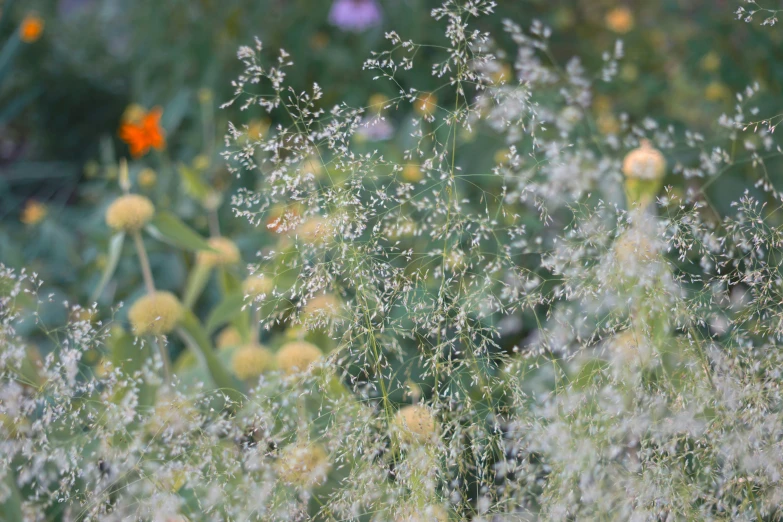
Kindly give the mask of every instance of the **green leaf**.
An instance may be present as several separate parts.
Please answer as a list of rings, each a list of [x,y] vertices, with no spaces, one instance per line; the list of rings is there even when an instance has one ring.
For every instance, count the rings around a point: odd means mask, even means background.
[[[21,507],[22,502],[21,495],[16,483],[15,475],[11,469],[7,469],[4,488],[8,491],[6,498],[0,505],[0,521],[9,522],[19,521],[24,519]]]
[[[113,333],[109,340],[108,345],[110,352],[109,357],[113,367],[121,369],[124,375],[132,376],[136,375],[141,376],[145,365],[152,357],[153,346],[150,342],[137,343],[133,336],[123,331]],[[140,386],[138,401],[138,406],[143,411],[153,406],[155,401],[156,387],[145,383]],[[126,393],[119,393],[112,399],[116,403],[120,403]]]
[[[12,63],[22,45],[22,44],[18,31],[15,31],[5,43],[0,50],[0,80],[2,80],[8,71],[11,69]]]
[[[163,211],[157,213],[151,222],[145,229],[155,238],[182,249],[193,251],[206,250],[211,250],[206,240],[177,217],[169,212]]]
[[[177,332],[188,347],[193,350],[207,368],[214,383],[218,389],[226,394],[233,402],[231,409],[240,406],[245,397],[242,391],[242,385],[227,369],[217,356],[213,349],[208,335],[194,314],[190,311],[186,311]]]
[[[185,192],[190,196],[203,204],[212,192],[211,188],[202,181],[198,172],[194,169],[182,163],[178,163],[178,171],[180,175],[182,185]]]
[[[197,263],[196,264],[189,274],[184,293],[183,300],[183,304],[187,309],[191,309],[203,291],[211,274],[212,268],[205,264]]]
[[[207,320],[206,325],[207,332],[211,333],[243,312],[242,307],[245,305],[243,292],[235,292],[226,295],[222,301],[213,309]]]
[[[107,262],[100,281],[90,298],[90,302],[94,302],[98,300],[108,282],[114,274],[120,258],[125,235],[125,232],[117,232],[111,239],[109,245]]]

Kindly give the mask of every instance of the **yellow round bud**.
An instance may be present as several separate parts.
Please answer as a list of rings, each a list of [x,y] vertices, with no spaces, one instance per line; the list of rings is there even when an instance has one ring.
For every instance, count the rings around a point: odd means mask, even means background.
[[[382,112],[389,101],[388,97],[380,93],[375,94],[371,95],[368,101],[368,106],[369,110],[379,113]]]
[[[147,198],[143,196],[134,194],[127,194],[116,199],[109,206],[106,212],[105,219],[108,226],[113,229],[128,232],[139,231],[153,216],[155,211],[153,203]]]
[[[197,262],[212,267],[229,265],[238,263],[241,259],[239,250],[235,243],[229,239],[224,237],[213,237],[208,240],[209,245],[214,251],[203,250],[198,252]]]
[[[398,411],[395,417],[394,422],[402,440],[409,443],[416,442],[424,442],[432,440],[435,434],[436,424],[430,410],[423,406],[415,405],[410,405],[402,408]]]
[[[609,339],[609,347],[617,363],[623,366],[630,365],[644,365],[649,362],[651,353],[649,345],[639,336],[633,330],[626,330]]]
[[[311,217],[298,226],[295,233],[304,241],[312,243],[321,243],[331,238],[334,234],[333,228],[325,218],[317,217]]]
[[[323,165],[320,158],[316,156],[311,156],[303,160],[300,169],[303,174],[311,174],[317,178],[323,173],[324,169]]]
[[[323,484],[326,480],[330,467],[328,455],[322,446],[317,444],[310,444],[298,443],[287,446],[281,453],[277,466],[278,475],[283,482],[292,485],[307,488]]]
[[[156,184],[157,180],[157,174],[153,169],[149,168],[143,168],[139,173],[137,179],[139,186],[145,189],[150,189]]]
[[[314,363],[322,357],[322,352],[318,347],[311,343],[304,341],[293,341],[282,346],[276,357],[278,367],[286,374],[292,374],[305,371]]]
[[[168,334],[173,330],[182,317],[183,313],[182,306],[176,296],[169,292],[163,291],[157,291],[139,298],[131,307],[128,316],[135,335],[151,334],[155,335]]]
[[[620,264],[627,267],[640,262],[648,262],[652,260],[656,251],[655,246],[645,232],[634,228],[626,231],[617,239],[614,245],[614,254]]]
[[[268,350],[257,344],[252,343],[240,347],[234,354],[231,361],[232,369],[236,376],[243,380],[249,379],[257,377],[272,367],[273,363],[273,356]]]
[[[407,164],[403,169],[402,173],[402,177],[406,182],[413,183],[420,182],[423,178],[423,174],[421,170],[418,165],[412,164]]]
[[[304,306],[302,312],[305,317],[309,317],[333,319],[339,316],[342,305],[341,301],[334,294],[321,294],[310,299]]]
[[[640,147],[629,152],[626,156],[623,163],[623,173],[629,178],[648,180],[658,180],[664,176],[666,167],[666,161],[661,152],[654,148],[648,140],[642,140]]]
[[[418,97],[414,105],[416,112],[423,116],[431,116],[436,111],[438,99],[436,95],[431,93],[421,93]]]
[[[423,507],[415,506],[406,506],[401,511],[394,519],[395,522],[448,522],[448,511],[442,507],[435,505],[431,505]]]
[[[242,284],[242,288],[245,295],[255,298],[261,295],[270,295],[274,287],[274,284],[271,278],[266,277],[261,274],[256,275],[252,275],[245,279]]]
[[[221,330],[216,339],[216,345],[220,350],[242,344],[243,340],[238,330],[232,326],[228,326]]]

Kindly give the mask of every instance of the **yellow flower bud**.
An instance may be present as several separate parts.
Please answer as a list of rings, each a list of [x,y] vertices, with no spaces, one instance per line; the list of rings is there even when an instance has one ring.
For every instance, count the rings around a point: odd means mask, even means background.
[[[134,194],[128,194],[118,198],[111,203],[107,209],[105,219],[108,226],[115,230],[129,232],[139,231],[153,217],[155,210],[153,203],[147,198],[143,196]]]
[[[414,108],[420,115],[425,116],[429,116],[433,114],[436,110],[438,101],[437,96],[431,93],[421,93],[418,98],[414,104]]]
[[[303,307],[302,314],[306,317],[333,319],[339,316],[342,305],[341,301],[337,297],[332,294],[321,294],[310,299]]]
[[[371,95],[368,101],[368,109],[374,112],[378,113],[382,112],[389,101],[388,97],[380,93],[375,94]]]
[[[286,374],[292,374],[307,371],[310,366],[322,357],[322,353],[320,349],[311,343],[304,341],[294,341],[284,345],[277,354],[276,358],[278,367]]]
[[[228,326],[221,330],[216,339],[216,347],[221,350],[227,348],[240,345],[243,341],[239,332],[234,326]]]
[[[241,259],[240,253],[238,248],[233,241],[224,237],[213,237],[208,240],[209,246],[216,252],[204,250],[198,252],[197,261],[202,264],[209,266],[224,266],[238,263]]]
[[[605,21],[607,27],[615,33],[624,34],[632,30],[635,24],[634,17],[631,11],[626,7],[618,7],[613,9],[606,14]]]
[[[402,408],[398,411],[395,417],[394,424],[402,440],[409,443],[431,441],[435,435],[436,425],[435,421],[430,411],[426,407],[417,405],[410,405]]]
[[[48,212],[47,207],[43,204],[34,200],[28,200],[23,209],[20,218],[21,222],[27,225],[34,225],[40,223],[46,216]]]
[[[441,506],[433,505],[428,506],[407,506],[395,517],[394,522],[448,522],[448,511]]]
[[[402,178],[407,182],[411,183],[415,183],[423,179],[423,175],[421,170],[418,165],[411,164],[407,164],[403,169],[402,174]]]
[[[157,180],[157,174],[153,169],[149,168],[144,168],[139,172],[137,180],[140,187],[144,189],[150,189],[156,184]]]
[[[637,204],[642,207],[646,206],[652,201],[659,190],[666,170],[666,161],[663,155],[646,140],[643,140],[639,148],[633,150],[627,154],[624,160],[622,170],[626,177],[625,184],[626,194],[629,204]]]
[[[298,226],[295,233],[304,241],[311,243],[322,243],[333,237],[334,231],[332,227],[326,219],[316,216],[308,219]]]
[[[169,292],[163,291],[157,291],[139,298],[131,307],[128,316],[135,335],[151,334],[155,335],[168,334],[174,329],[182,317],[183,312],[182,306],[176,296]]]
[[[632,229],[623,233],[616,241],[614,245],[614,254],[620,264],[626,267],[630,265],[641,261],[648,262],[653,259],[656,250],[655,246],[648,236],[642,230]]]
[[[234,354],[231,361],[232,369],[236,376],[243,380],[255,378],[273,367],[273,356],[267,349],[258,344],[252,343],[240,347]]]
[[[323,484],[326,480],[330,467],[328,455],[321,445],[313,444],[298,443],[287,446],[282,452],[277,464],[278,475],[283,482],[292,485],[307,488]]]
[[[255,298],[261,295],[270,295],[274,287],[274,283],[272,279],[260,274],[252,275],[245,279],[242,284],[243,293],[251,298]]]

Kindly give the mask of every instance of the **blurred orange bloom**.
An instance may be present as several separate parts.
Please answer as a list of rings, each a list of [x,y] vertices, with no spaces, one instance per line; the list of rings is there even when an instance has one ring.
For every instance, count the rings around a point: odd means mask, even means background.
[[[149,152],[150,148],[161,150],[165,147],[165,139],[162,128],[160,126],[160,119],[162,115],[162,109],[157,107],[144,114],[140,115],[137,121],[126,121],[121,124],[119,130],[119,137],[128,144],[131,155],[135,158],[141,157]]]
[[[632,30],[635,24],[633,13],[626,7],[617,7],[606,14],[605,21],[608,28],[616,33],[625,34]]]
[[[28,200],[21,213],[20,220],[23,223],[29,225],[34,225],[39,223],[47,216],[47,209],[45,205],[35,200]]]
[[[30,43],[37,41],[40,37],[44,28],[44,20],[35,14],[28,14],[23,20],[20,27],[20,37],[23,42]]]

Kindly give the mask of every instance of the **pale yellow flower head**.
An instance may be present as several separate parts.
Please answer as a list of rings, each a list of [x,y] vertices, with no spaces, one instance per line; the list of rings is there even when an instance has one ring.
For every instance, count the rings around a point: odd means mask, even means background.
[[[662,153],[653,147],[649,141],[642,140],[640,147],[629,152],[626,156],[623,163],[623,172],[628,178],[632,178],[644,180],[656,180],[660,179],[664,176],[666,167],[666,161]]]
[[[448,511],[441,506],[435,505],[427,506],[405,506],[398,515],[394,518],[394,522],[448,522]]]
[[[229,239],[224,237],[213,237],[208,240],[209,245],[214,251],[203,250],[198,252],[197,262],[211,267],[218,266],[224,266],[238,263],[241,259],[239,250],[235,243]]]
[[[320,485],[325,482],[331,466],[326,452],[322,446],[318,444],[297,443],[288,446],[282,451],[277,464],[278,475],[283,482],[290,485],[306,488]]]
[[[144,227],[152,218],[155,212],[154,204],[147,198],[143,196],[135,194],[126,194],[113,201],[109,206],[106,212],[105,219],[108,226],[113,229],[118,231],[133,232],[137,231]]]
[[[412,164],[408,164],[403,168],[402,175],[403,180],[410,183],[415,183],[423,179],[423,174],[421,170],[418,165]]]
[[[311,317],[333,319],[339,316],[342,304],[339,298],[332,294],[321,294],[311,298],[304,306],[302,312],[305,317]]]
[[[217,335],[216,342],[217,349],[224,349],[242,344],[243,340],[238,330],[232,326],[227,326]]]
[[[421,93],[414,104],[415,111],[424,116],[430,116],[436,111],[438,99],[436,95],[431,93]]]
[[[296,229],[296,233],[301,240],[311,243],[322,243],[330,239],[334,236],[334,232],[333,228],[327,219],[315,216],[307,219]]]
[[[270,295],[274,287],[274,283],[272,279],[260,274],[248,276],[243,282],[242,287],[244,294],[253,298],[263,295]]]
[[[656,253],[656,248],[654,243],[650,238],[645,231],[637,228],[633,228],[624,232],[616,241],[614,245],[614,254],[620,264],[627,267],[640,262],[648,262],[652,260]]]
[[[168,334],[174,329],[182,317],[183,313],[183,308],[176,296],[169,292],[163,291],[157,291],[139,298],[130,308],[128,316],[135,335],[151,334],[156,335]]]
[[[149,189],[155,186],[157,179],[157,174],[153,169],[149,168],[144,168],[139,172],[137,180],[140,187],[144,189]]]
[[[265,348],[258,344],[252,343],[241,346],[233,355],[231,363],[232,369],[236,376],[242,380],[255,378],[273,367],[274,359],[273,355]]]
[[[292,374],[307,371],[310,366],[321,358],[323,354],[319,348],[313,344],[305,341],[293,341],[282,346],[276,357],[278,367],[286,374]]]
[[[410,443],[431,441],[435,435],[436,427],[436,423],[429,409],[423,406],[417,405],[410,405],[402,408],[398,411],[395,417],[394,423],[402,441]]]
[[[634,16],[630,9],[626,7],[618,7],[613,9],[606,14],[605,21],[607,27],[615,33],[624,34],[632,30],[635,24]]]
[[[34,200],[28,200],[23,209],[20,216],[20,221],[27,225],[34,225],[40,223],[46,216],[48,212],[46,205]]]

